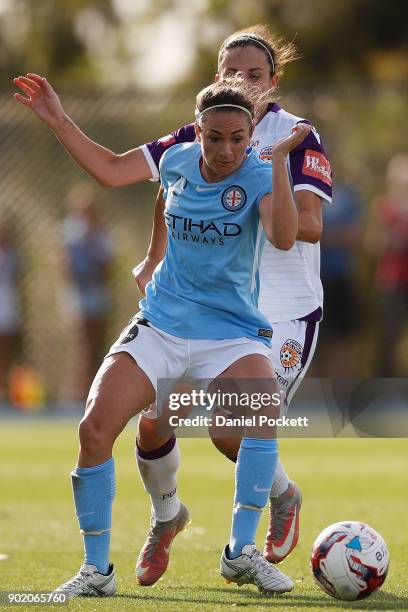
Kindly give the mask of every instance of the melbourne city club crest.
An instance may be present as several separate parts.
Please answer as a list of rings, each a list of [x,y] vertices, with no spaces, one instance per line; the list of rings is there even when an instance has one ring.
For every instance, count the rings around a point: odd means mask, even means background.
[[[235,185],[231,185],[225,189],[222,195],[222,204],[225,209],[229,211],[233,212],[237,211],[241,209],[245,206],[247,199],[246,193],[243,188]]]

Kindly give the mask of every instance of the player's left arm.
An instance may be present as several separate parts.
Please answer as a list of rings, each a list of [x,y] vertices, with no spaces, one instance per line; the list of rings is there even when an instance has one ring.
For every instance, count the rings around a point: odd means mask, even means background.
[[[266,237],[275,247],[281,250],[288,250],[294,245],[298,232],[298,212],[292,195],[292,191],[287,168],[286,158],[289,152],[301,144],[310,132],[311,126],[300,123],[293,129],[292,134],[275,144],[272,154],[272,192],[263,196],[259,205],[259,212]]]
[[[322,198],[313,192],[312,191],[302,190],[295,193],[295,199],[298,210],[298,231],[296,240],[312,243],[316,243],[320,241],[323,226],[322,211]]]
[[[137,285],[141,293],[145,295],[145,290],[147,283],[151,280],[154,270],[164,257],[167,246],[167,231],[164,219],[165,202],[163,196],[163,189],[161,186],[156,198],[154,213],[153,225],[150,242],[147,253],[146,258],[135,267],[132,272]]]
[[[322,206],[324,202],[331,203],[332,193],[332,177],[330,164],[318,133],[312,126],[310,132],[302,142],[289,153],[289,164],[295,199],[297,205],[299,216],[297,240],[316,244],[320,239],[323,227],[322,216]]]

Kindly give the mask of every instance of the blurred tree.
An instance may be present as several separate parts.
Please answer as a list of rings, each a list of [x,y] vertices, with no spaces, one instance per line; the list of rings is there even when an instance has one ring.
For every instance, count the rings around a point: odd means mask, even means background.
[[[354,78],[390,78],[403,81],[408,77],[408,42],[405,25],[408,19],[408,3],[403,0],[344,0],[335,3],[324,0],[284,0],[259,0],[255,2],[220,0],[210,0],[197,27],[197,52],[195,65],[189,79],[194,81],[194,75],[205,75],[207,80],[211,80],[216,64],[216,47],[213,36],[208,36],[208,31],[216,27],[220,35],[218,41],[235,30],[262,21],[269,23],[273,30],[290,40],[294,39],[304,58],[292,66],[284,78],[299,82],[303,79],[324,82]],[[388,73],[383,69],[385,57],[390,59],[387,63]],[[376,71],[375,57],[378,62]]]
[[[0,60],[0,77],[6,81],[15,74],[31,70],[46,74],[55,84],[106,85],[123,88],[134,84],[153,89],[174,85],[187,91],[213,79],[216,63],[216,52],[221,41],[234,30],[262,21],[269,23],[275,31],[290,39],[295,39],[304,57],[290,68],[285,79],[298,82],[303,79],[327,82],[366,78],[405,80],[408,75],[406,24],[408,17],[408,3],[404,0],[342,0],[336,3],[325,0],[258,0],[254,2],[243,0],[82,0],[0,0],[0,37],[2,41]]]
[[[29,0],[0,0],[0,35],[2,42],[2,52],[0,56],[0,79],[9,81],[16,74],[31,71],[47,74],[54,83],[94,83],[99,81],[96,59],[90,52],[90,42],[96,28],[101,36],[104,30],[115,28],[119,22],[113,9],[111,0],[42,0],[36,3]],[[84,26],[89,28],[85,37]]]

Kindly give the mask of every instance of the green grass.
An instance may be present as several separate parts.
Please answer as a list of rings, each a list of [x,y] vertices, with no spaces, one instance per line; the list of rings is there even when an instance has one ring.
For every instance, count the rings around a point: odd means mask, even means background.
[[[301,518],[301,538],[297,549],[283,565],[283,570],[297,582],[292,594],[271,598],[260,595],[254,587],[236,587],[225,584],[218,573],[220,552],[228,539],[233,491],[233,466],[213,449],[208,440],[181,440],[182,453],[179,492],[190,509],[193,521],[188,531],[178,536],[173,548],[170,568],[164,578],[152,588],[137,587],[132,574],[135,558],[144,540],[149,520],[149,504],[137,473],[133,456],[134,425],[130,425],[117,444],[115,451],[117,474],[117,497],[115,502],[111,560],[115,563],[118,581],[118,595],[113,599],[82,599],[71,602],[68,609],[94,610],[199,611],[232,610],[243,605],[246,610],[389,610],[408,610],[408,531],[406,527],[408,456],[406,440],[353,439],[325,440],[283,440],[280,444],[281,454],[289,474],[303,487],[304,503]],[[0,590],[47,591],[71,577],[81,563],[81,540],[73,510],[69,473],[75,463],[76,451],[76,423],[41,421],[2,422],[0,432],[0,553],[7,554],[9,559],[0,562]],[[344,519],[362,520],[377,529],[385,538],[391,554],[390,573],[381,592],[360,603],[339,602],[325,595],[314,583],[309,571],[308,558],[312,542],[318,533],[329,524]],[[261,547],[267,522],[264,515],[258,533],[258,543]]]

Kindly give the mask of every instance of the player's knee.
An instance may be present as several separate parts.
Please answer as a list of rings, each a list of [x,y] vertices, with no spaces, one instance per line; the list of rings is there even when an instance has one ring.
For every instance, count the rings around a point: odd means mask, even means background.
[[[149,419],[141,416],[139,420],[138,428],[137,441],[139,448],[145,451],[150,451],[158,449],[166,443],[173,434],[165,435],[158,435],[157,430],[157,419]]]
[[[151,446],[154,445],[157,437],[157,427],[155,419],[148,419],[141,416],[139,420],[137,437],[137,441],[139,446],[144,449],[150,449]]]
[[[95,446],[98,446],[98,432],[91,420],[86,417],[80,422],[78,431],[79,435],[80,446],[83,451],[89,451],[95,448]]]
[[[87,414],[81,421],[79,425],[79,437],[81,449],[84,451],[88,451],[93,452],[97,450],[103,449],[112,444],[109,433],[106,430],[100,420],[91,414]]]
[[[157,428],[157,424],[156,419],[151,419],[141,416],[139,420],[138,427],[138,436],[145,437],[149,439],[156,436]]]

